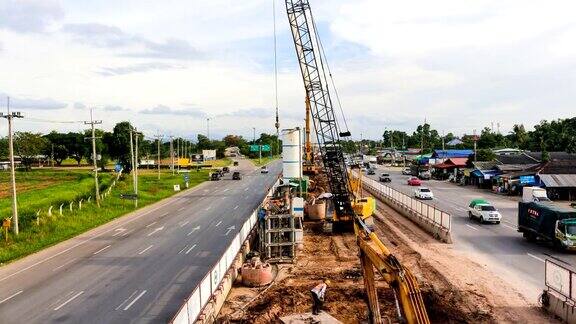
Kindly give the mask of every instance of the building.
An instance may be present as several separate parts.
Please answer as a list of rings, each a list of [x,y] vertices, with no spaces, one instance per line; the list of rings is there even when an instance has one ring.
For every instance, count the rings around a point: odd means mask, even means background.
[[[434,178],[443,180],[448,179],[451,175],[455,178],[459,177],[458,176],[458,172],[463,172],[467,165],[468,157],[457,157],[453,158],[448,158],[443,162],[435,164],[431,166]]]
[[[538,184],[546,189],[549,197],[555,200],[566,200],[571,201],[576,200],[576,160],[554,160],[544,164],[537,174]]]

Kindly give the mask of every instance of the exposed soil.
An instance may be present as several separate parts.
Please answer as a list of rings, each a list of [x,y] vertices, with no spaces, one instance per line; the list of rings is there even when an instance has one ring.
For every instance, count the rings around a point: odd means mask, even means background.
[[[506,283],[480,265],[454,250],[449,245],[438,242],[383,203],[378,203],[378,211],[375,217],[376,232],[383,242],[402,263],[412,271],[419,281],[430,320],[434,323],[493,323],[510,322],[533,323],[554,322],[554,319],[545,315]],[[331,280],[326,293],[325,311],[344,323],[367,322],[368,316],[363,282],[355,236],[351,233],[330,235],[321,233],[317,224],[305,223],[304,249],[299,254],[294,264],[279,265],[277,279],[269,286],[258,288],[247,288],[236,285],[232,290],[217,320],[224,323],[280,323],[279,317],[291,314],[309,312],[311,307],[310,289],[325,279]],[[385,322],[398,323],[393,292],[382,279],[377,276],[377,285],[382,316],[386,318]]]

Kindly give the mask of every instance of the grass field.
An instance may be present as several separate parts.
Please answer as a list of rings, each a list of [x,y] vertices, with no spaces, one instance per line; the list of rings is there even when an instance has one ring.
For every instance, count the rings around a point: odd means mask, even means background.
[[[96,208],[93,198],[91,203],[84,202],[82,210],[77,210],[77,202],[71,213],[65,204],[63,216],[59,215],[58,208],[61,202],[75,201],[89,196],[93,190],[93,178],[90,172],[80,170],[66,171],[44,170],[17,173],[19,192],[20,235],[16,238],[11,232],[7,243],[3,234],[0,243],[0,265],[35,252],[84,232],[125,214],[135,210],[133,201],[120,199],[120,193],[132,193],[132,179],[131,175],[125,175],[112,190],[111,195],[104,199],[100,209]],[[159,181],[156,172],[141,170],[139,178],[139,199],[138,204],[140,208],[170,196],[174,194],[173,185],[179,184],[184,188],[183,175],[173,175],[167,171],[163,171]],[[199,172],[191,172],[189,184],[191,188],[208,179],[208,171],[203,170]],[[9,194],[0,199],[0,217],[4,218],[11,215],[11,200]],[[103,174],[101,182],[110,183],[113,179],[113,174]],[[8,182],[9,173],[1,173],[0,178],[3,187]],[[42,209],[39,226],[36,222],[37,209]],[[47,216],[47,210],[50,205],[54,206],[51,216]]]
[[[261,160],[258,158],[249,159],[257,166],[260,167],[269,163],[275,160],[280,158],[280,156],[276,156],[272,157],[268,156],[264,157],[264,155]]]

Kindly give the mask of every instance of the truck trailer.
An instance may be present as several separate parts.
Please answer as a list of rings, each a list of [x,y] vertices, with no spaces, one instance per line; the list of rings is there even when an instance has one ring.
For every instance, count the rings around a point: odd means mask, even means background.
[[[519,202],[518,211],[518,229],[528,241],[536,241],[538,240],[552,242],[555,248],[562,250],[576,250],[576,210],[563,207],[550,202]]]

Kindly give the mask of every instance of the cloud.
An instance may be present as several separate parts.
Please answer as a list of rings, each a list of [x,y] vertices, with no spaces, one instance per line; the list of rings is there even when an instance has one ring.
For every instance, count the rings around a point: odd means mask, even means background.
[[[251,108],[249,109],[242,109],[232,112],[220,115],[222,117],[237,117],[258,118],[267,118],[275,116],[275,110],[272,108]]]
[[[64,12],[60,5],[59,1],[53,0],[4,0],[0,2],[0,29],[6,29],[18,32],[44,32],[50,25],[64,17]]]
[[[79,102],[75,102],[73,105],[73,108],[78,109],[84,109],[88,107],[84,104]]]
[[[62,109],[67,107],[67,103],[62,102],[49,98],[26,98],[10,97],[10,107],[14,109],[21,109],[44,110],[53,110]],[[6,97],[6,94],[0,94],[0,97]]]
[[[206,114],[200,110],[196,109],[184,109],[176,110],[164,105],[157,105],[156,107],[139,111],[143,114],[156,115],[166,115],[187,116],[201,118],[206,117]]]
[[[125,50],[119,55],[127,57],[154,58],[185,60],[192,60],[201,58],[202,54],[190,44],[184,40],[172,38],[159,42],[153,41],[143,37],[126,33],[117,27],[95,23],[80,23],[76,24],[67,24],[62,27],[62,31],[71,35],[74,40],[97,47],[110,48],[122,48]]]
[[[125,66],[117,67],[103,67],[98,73],[104,76],[113,76],[129,74],[134,73],[140,73],[152,71],[157,70],[165,70],[184,69],[184,66],[165,63],[159,62],[152,62],[148,63],[144,63]]]
[[[110,105],[108,105],[104,107],[105,112],[106,111],[112,112],[123,111],[128,111],[128,109],[126,109],[120,106]]]

